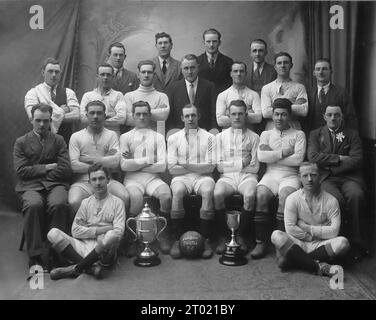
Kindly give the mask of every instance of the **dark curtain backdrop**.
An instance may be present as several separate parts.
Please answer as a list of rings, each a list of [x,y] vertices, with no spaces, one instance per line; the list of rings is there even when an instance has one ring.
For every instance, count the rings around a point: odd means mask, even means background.
[[[56,57],[64,65],[62,80],[67,86],[74,87],[73,77],[75,66],[75,45],[77,30],[79,1],[69,0],[40,0],[36,1],[0,1],[1,18],[0,23],[0,64],[1,68],[0,77],[0,117],[1,121],[0,130],[0,146],[1,150],[0,161],[0,203],[13,204],[17,203],[14,189],[16,178],[13,170],[12,151],[14,143],[17,137],[24,134],[32,128],[27,118],[24,108],[24,97],[27,91],[41,81],[41,67],[46,57]],[[44,10],[44,30],[32,30],[29,25],[30,15],[29,8],[35,4],[42,6]]]

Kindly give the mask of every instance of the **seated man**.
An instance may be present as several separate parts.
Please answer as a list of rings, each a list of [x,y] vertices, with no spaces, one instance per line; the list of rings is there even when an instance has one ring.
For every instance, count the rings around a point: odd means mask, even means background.
[[[269,226],[272,219],[269,206],[275,196],[279,200],[276,219],[277,229],[284,230],[284,224],[283,215],[286,197],[293,192],[300,188],[300,182],[298,174],[298,167],[304,159],[306,148],[306,139],[303,131],[292,128],[289,124],[291,113],[291,101],[285,98],[278,98],[273,103],[273,115],[274,129],[262,132],[258,152],[258,158],[260,162],[265,162],[267,166],[266,172],[257,187],[257,200],[255,216],[255,224],[256,246],[251,253],[251,257],[255,259],[264,257],[266,253],[266,241],[269,236]]]
[[[205,240],[205,247],[201,258],[210,258],[213,254],[209,241],[212,222],[214,217],[213,198],[215,183],[211,175],[215,167],[215,139],[213,135],[198,126],[198,122],[200,114],[197,108],[191,104],[187,104],[181,110],[181,119],[184,123],[184,128],[173,134],[168,139],[168,167],[169,171],[173,176],[171,183],[172,197],[171,220],[171,224],[174,240],[170,253],[173,258],[177,259],[181,257],[181,252],[179,246],[179,239],[183,231],[185,211],[184,212],[183,201],[184,196],[193,192],[202,196],[202,206],[200,210],[200,231]]]
[[[97,163],[88,168],[89,181],[95,193],[88,198],[84,199],[74,219],[72,227],[72,237],[57,228],[51,229],[48,234],[48,239],[52,244],[53,248],[69,261],[74,264],[67,267],[53,269],[50,273],[51,280],[57,280],[63,278],[75,278],[85,271],[91,272],[95,277],[102,278],[102,266],[109,266],[115,262],[117,249],[125,227],[125,211],[123,201],[115,196],[109,194],[107,185],[109,182],[109,171],[101,164]],[[93,268],[90,268],[99,260],[100,260],[98,265]]]
[[[119,138],[120,134],[120,126],[125,123],[126,117],[125,102],[122,92],[112,89],[114,74],[114,68],[109,64],[105,63],[98,66],[97,73],[97,87],[90,91],[85,93],[82,98],[80,107],[81,121],[82,123],[87,124],[89,120],[86,113],[86,105],[92,101],[102,101],[106,108],[105,112],[106,116],[104,123],[105,128],[115,131]]]
[[[362,162],[363,158],[362,145],[358,132],[352,129],[347,128],[343,123],[343,113],[341,107],[337,106],[327,106],[324,117],[326,125],[315,130],[310,133],[308,148],[308,159],[313,162],[317,163],[321,172],[322,188],[334,196],[339,202],[343,215],[348,218],[350,230],[349,239],[352,247],[355,260],[367,253],[367,241],[365,235],[365,228],[363,219],[366,211],[366,204],[364,192],[364,182],[362,174]]]
[[[65,231],[69,229],[69,223],[70,209],[67,202],[68,189],[71,176],[71,172],[67,147],[62,137],[49,131],[52,113],[52,107],[43,103],[39,103],[31,108],[31,114],[33,130],[16,140],[14,147],[14,167],[19,180],[16,186],[16,191],[22,196],[22,210],[24,217],[24,234],[26,241],[27,251],[29,258],[29,266],[36,265],[44,266],[41,257],[43,251],[43,240],[45,237],[45,231],[55,227]]]
[[[310,272],[329,277],[333,276],[335,273],[327,262],[331,262],[334,258],[345,254],[349,247],[348,239],[338,236],[341,221],[339,204],[335,198],[320,187],[320,177],[318,168],[316,164],[308,162],[303,162],[300,166],[299,171],[300,177],[303,187],[287,197],[285,206],[284,215],[286,232],[277,230],[272,233],[271,240],[276,248],[278,262],[278,266],[282,269],[294,266]]]
[[[62,136],[67,144],[73,131],[72,125],[78,124],[80,118],[79,105],[75,92],[59,83],[61,78],[61,67],[58,60],[51,58],[47,58],[42,68],[42,75],[44,82],[37,85],[26,93],[24,106],[29,119],[32,120],[31,110],[33,106],[39,103],[44,103],[50,105],[52,108],[52,120],[50,124],[50,128],[53,133],[57,133]]]
[[[85,106],[86,112],[86,116],[88,120],[88,126],[72,135],[69,146],[69,154],[72,168],[74,175],[74,182],[69,191],[68,202],[76,213],[81,204],[82,200],[92,195],[94,191],[88,179],[88,168],[95,163],[99,163],[109,169],[118,169],[120,161],[119,143],[117,134],[114,131],[104,128],[106,116],[106,107],[104,103],[100,101],[91,101]],[[123,200],[127,211],[129,204],[129,196],[123,184],[115,180],[110,180],[108,188],[109,192]]]
[[[143,60],[138,63],[138,68],[139,72],[138,75],[140,82],[139,88],[134,91],[126,93],[124,97],[126,105],[126,110],[127,116],[126,125],[133,128],[135,125],[133,115],[133,103],[140,101],[147,101],[151,109],[151,121],[150,125],[153,130],[157,130],[157,122],[163,123],[167,120],[170,110],[168,96],[164,93],[156,90],[153,85],[153,80],[155,76],[155,69],[156,67],[153,61],[149,60]],[[161,134],[164,133],[164,127],[159,129]]]
[[[257,175],[259,168],[259,162],[257,156],[257,150],[260,139],[258,135],[246,127],[247,110],[247,106],[245,102],[241,100],[234,100],[229,103],[229,114],[231,122],[231,127],[216,135],[217,159],[217,167],[221,175],[215,186],[214,193],[214,200],[216,212],[221,225],[220,228],[224,228],[228,230],[225,220],[225,198],[233,194],[239,193],[243,198],[243,206],[242,213],[240,217],[239,234],[238,241],[241,245],[241,249],[247,252],[248,248],[243,238],[249,237],[252,211],[254,210],[256,197]],[[217,253],[223,253],[225,241],[221,241],[216,250]]]
[[[168,220],[171,207],[171,192],[169,186],[161,179],[159,174],[166,170],[166,146],[164,137],[160,134],[150,128],[151,111],[148,102],[142,101],[138,101],[133,104],[133,117],[135,128],[120,136],[121,168],[126,173],[124,179],[124,184],[130,196],[130,216],[136,216],[142,211],[143,205],[143,197],[145,194],[157,198],[160,202],[160,209],[159,214]],[[160,237],[160,246],[163,253],[170,253],[170,245],[163,231]]]
[[[246,80],[247,68],[244,62],[233,62],[231,69],[232,86],[218,95],[216,105],[216,117],[218,126],[224,129],[231,127],[231,119],[229,111],[230,103],[234,100],[241,100],[245,102],[247,109],[246,116],[247,114],[246,122],[251,129],[253,124],[261,123],[262,117],[259,95],[254,91],[250,89],[246,86]]]

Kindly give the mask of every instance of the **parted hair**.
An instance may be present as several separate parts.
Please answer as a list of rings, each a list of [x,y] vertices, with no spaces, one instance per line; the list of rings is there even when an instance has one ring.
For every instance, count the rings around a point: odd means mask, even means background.
[[[32,107],[31,111],[32,119],[34,116],[34,114],[36,110],[40,110],[42,112],[49,112],[51,116],[53,111],[53,110],[51,106],[47,104],[43,103],[38,103]]]

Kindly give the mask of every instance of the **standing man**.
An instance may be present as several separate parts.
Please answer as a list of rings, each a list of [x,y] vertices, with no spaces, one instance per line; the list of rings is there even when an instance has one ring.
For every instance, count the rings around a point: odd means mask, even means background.
[[[188,104],[192,104],[199,110],[200,116],[198,125],[199,127],[209,131],[211,129],[217,127],[215,116],[215,104],[216,94],[215,87],[213,83],[199,76],[199,69],[200,67],[197,56],[190,54],[183,56],[181,67],[184,79],[174,82],[169,89],[168,94],[170,105],[170,114],[167,121],[167,130],[180,127],[181,119],[181,111],[182,107]]]
[[[244,239],[249,238],[252,213],[255,207],[256,196],[257,176],[259,168],[259,162],[257,156],[257,150],[259,143],[259,136],[255,133],[247,128],[246,122],[247,116],[247,104],[242,100],[234,100],[229,103],[229,111],[231,127],[216,135],[217,159],[217,168],[221,175],[215,186],[214,193],[214,202],[217,216],[220,223],[220,229],[228,230],[226,225],[225,210],[225,200],[228,196],[238,193],[243,197],[243,206],[240,218],[239,233],[238,239],[242,250],[248,252],[248,247]],[[223,253],[225,241],[221,241],[216,250],[217,253]]]
[[[105,63],[98,66],[97,73],[97,82],[98,86],[93,90],[85,93],[82,98],[80,108],[81,119],[82,123],[87,124],[88,122],[86,106],[90,101],[102,101],[106,108],[105,112],[106,118],[104,124],[105,127],[117,133],[118,137],[120,136],[120,126],[125,122],[126,116],[124,99],[122,93],[113,89],[112,88],[112,82],[114,75],[114,68],[109,64]]]
[[[219,51],[219,47],[221,44],[221,35],[219,31],[213,28],[204,31],[203,36],[203,41],[205,48],[205,52],[198,57],[198,63],[200,66],[199,76],[212,82],[215,84],[216,92],[216,96],[221,92],[225,90],[231,86],[231,79],[230,74],[233,61],[231,58],[224,55]]]
[[[159,215],[164,217],[169,221],[171,206],[171,192],[169,186],[161,179],[160,174],[166,171],[166,146],[164,136],[150,128],[151,110],[150,105],[144,101],[138,101],[132,105],[135,128],[120,136],[121,168],[125,173],[124,184],[130,196],[130,216],[136,216],[142,211],[144,194],[158,199],[160,203]],[[170,245],[167,239],[164,235],[166,231],[161,234],[160,243],[162,253],[170,253]]]
[[[71,186],[69,192],[69,203],[76,213],[81,204],[82,200],[88,197],[94,193],[92,186],[89,181],[88,170],[91,165],[98,163],[109,169],[118,170],[120,162],[119,142],[117,134],[115,132],[104,127],[106,116],[106,105],[101,101],[91,101],[85,106],[88,125],[87,127],[73,134],[70,140],[69,149],[69,154],[72,168],[74,175],[74,182]],[[127,211],[129,205],[129,196],[123,184],[115,180],[110,179],[108,187],[109,192],[123,200]]]
[[[67,145],[73,130],[72,126],[79,123],[78,122],[80,118],[79,109],[79,104],[76,95],[73,90],[66,88],[61,84],[59,83],[61,78],[61,67],[58,60],[51,58],[47,58],[42,67],[42,75],[44,82],[31,89],[26,93],[24,106],[30,121],[32,120],[31,110],[33,106],[39,103],[49,104],[52,108],[52,120],[50,124],[50,128],[53,133],[57,133],[63,136],[64,139]]]
[[[323,189],[336,197],[339,202],[342,212],[349,222],[349,238],[354,254],[354,258],[359,258],[361,254],[366,252],[368,246],[365,235],[364,216],[366,209],[366,204],[364,192],[364,182],[362,172],[362,162],[363,158],[362,143],[357,131],[346,127],[343,121],[343,113],[340,106],[327,106],[324,117],[327,125],[312,131],[309,137],[308,152],[307,150],[309,160],[316,163],[320,169]]]
[[[263,132],[260,137],[260,142],[258,150],[258,160],[267,164],[266,172],[257,186],[257,200],[255,216],[254,218],[255,222],[256,246],[251,253],[251,258],[258,259],[264,257],[266,253],[266,242],[269,237],[269,229],[272,218],[272,214],[270,211],[270,204],[274,197],[278,197],[278,206],[276,220],[276,226],[278,230],[284,231],[284,215],[285,201],[288,195],[300,188],[300,180],[298,174],[298,167],[304,160],[306,149],[306,139],[303,131],[294,129],[289,125],[292,111],[291,101],[285,98],[277,98],[273,103],[273,116],[274,128]]]
[[[114,71],[114,76],[112,84],[112,88],[116,91],[120,91],[123,95],[128,92],[133,91],[137,89],[139,84],[138,79],[136,73],[132,72],[124,67],[124,63],[126,56],[126,50],[123,44],[118,42],[115,42],[110,45],[108,49],[108,57],[107,62],[113,67]]]
[[[252,124],[260,123],[262,119],[260,97],[256,92],[248,88],[245,83],[247,72],[247,68],[245,63],[236,61],[232,65],[231,70],[232,86],[218,95],[216,106],[216,117],[218,126],[224,129],[229,128],[232,124],[229,109],[232,101],[236,100],[240,100],[244,101],[247,108],[246,113],[246,124],[252,127]]]
[[[67,146],[62,137],[49,131],[53,110],[51,106],[43,103],[38,103],[30,109],[33,130],[16,140],[14,147],[14,167],[19,179],[15,189],[22,196],[22,210],[24,217],[24,226],[23,231],[25,236],[30,267],[37,264],[43,266],[41,257],[43,250],[43,240],[49,228],[59,228],[66,231],[69,227],[70,209],[67,202],[68,188],[71,175]]]
[[[290,100],[292,104],[291,108],[292,112],[291,115],[290,126],[296,129],[301,129],[301,125],[298,118],[301,117],[306,117],[308,113],[308,100],[306,90],[304,86],[291,80],[290,75],[290,71],[293,66],[292,57],[287,52],[280,52],[275,55],[275,69],[277,72],[277,79],[266,85],[262,88],[261,95],[261,106],[263,117],[268,120],[265,130],[270,130],[273,126],[273,121],[271,120],[273,113],[273,103],[276,98],[286,98]]]
[[[277,74],[274,66],[269,64],[265,62],[265,58],[268,52],[266,42],[262,39],[256,39],[250,42],[250,55],[252,63],[251,69],[248,74],[247,81],[247,87],[255,91],[260,95],[263,86],[273,81],[277,78]]]
[[[200,117],[199,109],[191,104],[187,104],[181,110],[181,119],[185,125],[183,129],[171,135],[168,139],[168,169],[173,178],[171,182],[172,197],[171,220],[171,225],[174,241],[170,253],[173,258],[177,259],[181,257],[181,252],[179,246],[179,238],[183,232],[185,211],[183,205],[183,196],[193,193],[201,195],[202,199],[202,205],[200,211],[200,231],[205,240],[205,246],[202,254],[202,258],[208,259],[214,254],[209,242],[214,216],[213,195],[215,183],[211,175],[215,167],[215,139],[213,135],[198,126],[199,117]]]
[[[158,52],[158,56],[152,59],[156,66],[155,72],[155,76],[153,80],[153,84],[155,89],[161,92],[166,93],[168,88],[173,82],[178,80],[182,78],[181,69],[181,65],[180,61],[176,60],[171,57],[171,52],[173,45],[171,36],[164,32],[155,34],[155,45]]]
[[[125,226],[125,211],[123,201],[115,196],[110,194],[107,187],[109,182],[110,177],[108,169],[97,162],[88,169],[89,180],[94,192],[89,198],[83,200],[81,205],[74,219],[72,227],[72,237],[68,235],[57,227],[50,230],[47,236],[53,247],[56,251],[73,264],[67,267],[53,269],[50,274],[51,280],[57,280],[63,278],[75,278],[85,271],[92,274],[97,278],[102,278],[102,267],[108,267],[116,261],[117,256],[116,252],[123,234]],[[99,265],[92,265],[99,261]]]
[[[324,116],[327,106],[340,106],[343,111],[344,123],[347,128],[358,129],[358,122],[354,108],[348,95],[344,89],[333,84],[330,80],[332,72],[331,62],[327,59],[318,59],[315,64],[313,74],[318,84],[309,91],[309,107],[310,105],[308,116],[306,120],[306,132],[308,133],[313,130],[326,125]]]
[[[166,122],[170,111],[170,107],[167,95],[164,93],[156,90],[153,85],[153,80],[155,76],[155,72],[156,66],[152,60],[143,60],[138,63],[139,74],[138,75],[140,82],[139,88],[137,90],[127,93],[124,97],[126,105],[127,120],[126,121],[127,126],[133,128],[135,124],[133,116],[133,104],[138,101],[147,101],[151,109],[151,129],[157,130],[158,121],[160,126]],[[164,128],[160,127],[160,129],[164,133]]]
[[[285,269],[288,265],[297,267],[319,275],[332,277],[336,273],[328,262],[332,262],[334,258],[344,255],[349,248],[349,242],[345,237],[338,236],[341,222],[340,211],[338,201],[330,194],[320,188],[320,177],[318,168],[316,164],[307,162],[303,162],[299,168],[300,177],[303,187],[290,195],[286,200],[284,215],[286,232],[277,230],[272,233],[271,240],[275,246],[278,261],[278,265],[281,269]]]

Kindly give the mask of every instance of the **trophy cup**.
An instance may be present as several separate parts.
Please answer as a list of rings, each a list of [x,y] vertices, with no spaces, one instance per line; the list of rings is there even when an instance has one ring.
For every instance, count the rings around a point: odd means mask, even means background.
[[[129,229],[135,237],[135,241],[139,240],[144,243],[145,246],[143,251],[138,255],[134,262],[136,266],[148,267],[158,265],[162,262],[157,255],[150,247],[150,243],[157,239],[160,233],[165,229],[167,225],[167,221],[164,217],[160,217],[151,212],[149,205],[146,203],[141,213],[136,217],[132,217],[127,219],[126,223],[127,229]],[[158,233],[157,220],[164,220],[164,225]],[[136,232],[134,232],[132,228],[128,225],[131,221],[135,221],[136,225]]]
[[[235,231],[238,229],[240,221],[240,211],[226,211],[227,224],[231,231],[231,240],[229,243],[225,243],[225,250],[222,256],[219,260],[221,264],[229,266],[240,266],[245,264],[249,261],[244,257],[244,253],[240,249],[240,245],[236,242],[236,238]]]

